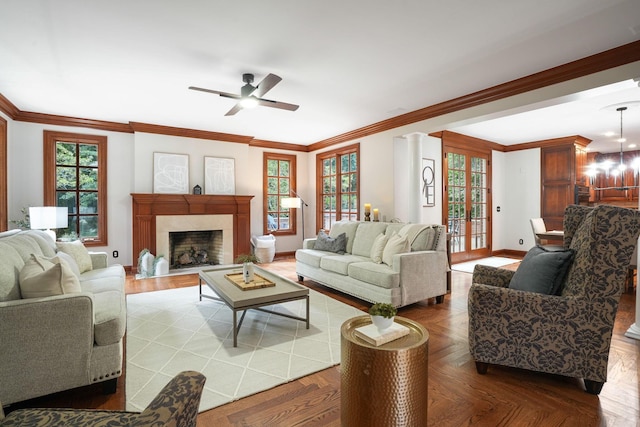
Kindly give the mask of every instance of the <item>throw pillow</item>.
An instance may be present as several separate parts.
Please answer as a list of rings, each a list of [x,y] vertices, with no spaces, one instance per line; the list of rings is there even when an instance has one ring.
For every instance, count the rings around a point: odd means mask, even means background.
[[[30,259],[26,262],[19,275],[19,281],[22,298],[37,298],[77,292],[81,292],[79,280],[71,270],[67,263],[59,258],[55,257],[50,260],[32,254]]]
[[[388,240],[388,238],[385,234],[381,233],[375,239],[372,245],[371,250],[370,257],[374,263],[382,264],[382,258],[384,250]]]
[[[72,242],[57,242],[57,246],[58,250],[62,251],[72,256],[75,260],[79,268],[80,273],[83,273],[92,269],[92,263],[91,258],[87,250],[79,239]]]
[[[332,238],[327,235],[324,230],[320,230],[313,249],[327,251],[340,254],[344,254],[346,250],[346,245],[347,241],[346,234],[344,233],[339,234],[336,238]]]
[[[394,255],[402,253],[406,253],[410,251],[410,244],[408,240],[407,236],[399,236],[398,234],[394,233],[389,239],[384,248],[382,258],[383,263],[392,266],[393,264],[393,259]]]
[[[558,294],[573,260],[575,252],[573,249],[550,251],[540,246],[536,246],[527,253],[510,281],[509,288],[526,291],[554,295]]]
[[[72,256],[65,252],[59,251],[55,256],[47,259],[53,262],[57,258],[66,263],[74,274],[79,278],[81,273],[78,265],[76,261]]]

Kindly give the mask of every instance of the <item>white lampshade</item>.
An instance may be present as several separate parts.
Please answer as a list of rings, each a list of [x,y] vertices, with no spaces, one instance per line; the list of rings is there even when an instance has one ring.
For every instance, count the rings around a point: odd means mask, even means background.
[[[289,197],[285,198],[281,198],[281,207],[286,209],[297,208],[301,208],[302,204],[302,200],[298,197]]]
[[[46,207],[30,207],[29,212],[30,228],[44,230],[52,237],[55,242],[56,239],[55,233],[50,229],[59,229],[68,227],[68,207],[63,207],[48,206]]]

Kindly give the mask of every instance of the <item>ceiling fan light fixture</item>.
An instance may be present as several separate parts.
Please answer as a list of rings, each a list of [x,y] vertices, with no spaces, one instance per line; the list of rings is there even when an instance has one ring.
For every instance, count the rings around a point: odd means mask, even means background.
[[[254,96],[249,96],[241,99],[240,102],[243,108],[247,109],[251,108],[255,108],[258,104],[258,99]]]

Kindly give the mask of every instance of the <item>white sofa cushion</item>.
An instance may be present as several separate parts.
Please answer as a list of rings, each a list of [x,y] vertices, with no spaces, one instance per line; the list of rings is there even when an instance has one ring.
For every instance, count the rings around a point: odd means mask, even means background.
[[[346,253],[352,253],[352,249],[354,241],[356,230],[360,222],[354,221],[338,221],[332,225],[329,234],[330,237],[335,238],[341,234],[341,233],[345,233],[347,240],[346,249]]]
[[[10,244],[0,241],[0,302],[5,301],[17,300],[21,298],[19,284],[19,273],[24,265],[24,261],[16,250]]]
[[[378,264],[382,263],[382,257],[384,249],[388,240],[388,236],[382,233],[377,236],[372,245],[371,250],[370,257],[372,261]]]
[[[348,273],[349,277],[365,282],[369,284],[384,288],[391,289],[399,286],[400,278],[399,272],[395,271],[389,266],[385,264],[377,264],[371,261],[365,262],[349,263]]]
[[[49,260],[54,259],[52,258],[57,257],[65,261],[76,276],[77,277],[79,278],[81,273],[78,265],[74,257],[73,257],[67,253],[62,251],[59,251],[54,257],[50,257]]]
[[[79,280],[65,261],[57,257],[55,257],[50,260],[40,256],[32,255],[21,270],[19,280],[22,298],[38,298],[77,292],[81,292]]]
[[[323,257],[320,262],[320,266],[323,270],[328,271],[334,272],[343,275],[348,275],[348,268],[351,263],[358,262],[369,261],[369,258],[354,255],[350,255],[331,255]]]
[[[387,227],[387,223],[375,222],[361,222],[356,230],[351,253],[354,255],[369,257],[371,253],[371,248],[377,236],[385,231]]]
[[[397,233],[401,236],[407,236],[412,251],[436,250],[438,242],[436,239],[438,225],[407,224]]]
[[[406,253],[410,251],[410,244],[407,236],[400,236],[397,234],[393,234],[389,239],[384,249],[382,259],[384,264],[389,266],[393,266],[393,256],[397,254]]]
[[[311,266],[315,268],[320,268],[321,259],[326,256],[334,255],[330,252],[322,251],[311,249],[302,249],[296,251],[295,256],[296,260],[305,264]]]
[[[72,242],[57,242],[57,248],[61,251],[65,252],[72,256],[75,259],[81,274],[92,269],[92,263],[91,258],[87,250],[81,241],[77,240]]]

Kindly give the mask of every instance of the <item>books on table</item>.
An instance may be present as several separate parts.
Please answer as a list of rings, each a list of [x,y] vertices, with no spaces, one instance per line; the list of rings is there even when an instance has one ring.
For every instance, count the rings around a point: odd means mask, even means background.
[[[355,333],[356,336],[373,345],[379,346],[409,334],[410,330],[409,328],[401,324],[394,322],[391,326],[381,331],[373,324],[370,324],[356,328]]]

